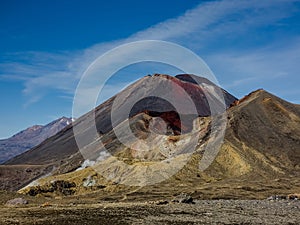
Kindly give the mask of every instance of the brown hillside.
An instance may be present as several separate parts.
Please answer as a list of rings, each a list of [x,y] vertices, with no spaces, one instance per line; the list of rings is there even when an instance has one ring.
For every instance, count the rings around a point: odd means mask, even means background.
[[[300,109],[298,105],[294,105],[276,97],[262,90],[253,93],[228,110],[227,115],[228,120],[224,142],[216,158],[206,171],[199,170],[199,161],[202,157],[205,144],[209,141],[215,141],[209,137],[210,129],[210,118],[198,118],[194,125],[192,132],[187,134],[181,134],[181,142],[177,143],[177,148],[171,147],[178,137],[162,135],[160,139],[155,140],[158,144],[155,149],[137,156],[132,149],[123,147],[117,143],[110,132],[104,135],[108,147],[113,155],[94,167],[59,175],[47,177],[39,181],[39,185],[23,189],[22,193],[28,193],[52,195],[64,194],[58,191],[51,192],[51,181],[62,180],[75,184],[70,187],[71,193],[103,199],[133,200],[169,198],[182,192],[186,192],[197,198],[265,198],[271,195],[280,194],[300,193]],[[141,179],[148,173],[155,179],[160,179],[155,174],[167,177],[169,173],[164,164],[154,164],[159,160],[163,160],[165,156],[162,152],[162,146],[166,146],[170,150],[175,150],[178,154],[173,155],[171,165],[187,164],[175,174],[159,183],[142,187],[135,187],[117,183],[125,177],[129,180]],[[147,125],[151,119],[150,115],[141,114],[131,119],[136,135],[142,137],[147,134]],[[182,160],[188,155],[179,149],[185,149],[188,144],[188,138],[197,132],[201,132],[197,149],[188,161]],[[124,175],[111,180],[106,180],[107,174],[112,173],[114,168],[118,168],[117,172]],[[116,165],[116,158],[127,163],[132,168],[129,172],[126,167]],[[102,173],[96,173],[94,169],[101,169]],[[91,185],[86,185],[87,179]],[[118,129],[122,129],[121,123]]]

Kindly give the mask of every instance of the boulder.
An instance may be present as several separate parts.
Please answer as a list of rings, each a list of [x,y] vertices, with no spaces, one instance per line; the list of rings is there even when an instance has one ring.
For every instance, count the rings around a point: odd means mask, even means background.
[[[12,199],[6,202],[6,205],[12,206],[17,205],[24,205],[28,204],[28,201],[22,198],[14,198],[16,199]]]
[[[193,199],[190,195],[183,193],[181,193],[181,194],[175,197],[172,201],[173,202],[181,203],[190,204],[195,204],[194,200]]]

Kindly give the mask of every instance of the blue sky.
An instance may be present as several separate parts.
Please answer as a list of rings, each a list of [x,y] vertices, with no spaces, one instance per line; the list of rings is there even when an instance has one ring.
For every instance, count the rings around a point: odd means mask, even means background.
[[[300,104],[299,72],[300,52],[300,0],[254,0],[184,1],[180,0],[166,1],[114,1],[70,0],[60,1],[56,0],[30,1],[4,0],[0,4],[0,91],[1,101],[0,138],[5,138],[33,124],[44,124],[62,116],[71,116],[74,92],[82,74],[94,59],[117,45],[139,40],[161,40],[174,42],[194,51],[206,62],[214,73],[221,86],[236,96],[241,97],[258,88],[263,88],[289,101]],[[175,74],[179,71],[169,66],[156,63],[146,63],[138,65],[133,65],[120,71],[109,83],[103,94],[103,99],[114,94],[127,83],[147,74],[157,72]]]

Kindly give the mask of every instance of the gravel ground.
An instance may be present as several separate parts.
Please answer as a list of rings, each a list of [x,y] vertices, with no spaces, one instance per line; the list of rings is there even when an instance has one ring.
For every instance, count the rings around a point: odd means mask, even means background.
[[[14,207],[2,206],[0,209],[0,224],[58,224],[62,225],[67,224],[127,224],[212,224],[220,225],[227,224],[256,224],[272,224],[285,225],[300,224],[300,201],[287,201],[283,200],[279,201],[255,200],[200,200],[193,204],[188,204],[170,203],[163,205],[157,205],[155,202],[151,203],[111,203],[85,204],[77,205],[73,203],[66,205],[28,205],[20,207]]]

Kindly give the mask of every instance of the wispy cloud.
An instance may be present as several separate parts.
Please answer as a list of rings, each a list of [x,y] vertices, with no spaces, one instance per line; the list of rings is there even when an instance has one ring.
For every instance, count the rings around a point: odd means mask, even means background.
[[[54,89],[64,92],[68,94],[72,94],[79,78],[80,78],[80,68],[72,65],[80,54],[74,52],[72,53],[63,52],[57,53],[33,52],[21,52],[2,56],[4,59],[0,65],[0,79],[19,81],[24,82],[24,86],[23,93],[30,98],[28,100],[25,104],[27,106],[43,98],[43,95]]]
[[[277,76],[294,73],[297,66],[294,61],[299,60],[300,45],[288,41],[284,46],[276,47],[272,41],[266,49],[254,46],[248,51],[235,47],[235,43],[238,38],[243,38],[250,32],[270,24],[280,24],[281,20],[292,16],[298,9],[293,5],[300,0],[255,0],[251,1],[243,0],[236,0],[230,1],[224,0],[202,3],[193,9],[189,10],[179,17],[162,22],[142,31],[136,33],[126,39],[98,44],[86,49],[70,52],[47,53],[43,52],[25,52],[2,56],[2,63],[0,63],[0,79],[10,79],[22,81],[25,85],[23,93],[30,98],[26,104],[31,104],[39,100],[51,90],[58,90],[64,97],[72,96],[80,77],[91,62],[106,51],[120,44],[138,40],[151,39],[172,41],[191,48],[200,54],[204,52],[213,68],[213,70],[220,71],[227,77],[228,85],[232,87],[246,83],[262,77],[262,72],[267,77],[271,78]],[[222,41],[228,45],[221,46]],[[232,51],[228,51],[226,47],[230,47]],[[111,88],[110,95],[115,89]]]
[[[270,88],[274,92],[279,94],[283,97],[289,98],[288,94],[284,91],[288,88],[294,93],[299,89],[297,85],[292,85],[300,82],[300,77],[297,75],[299,70],[300,55],[300,37],[290,39],[288,43],[278,46],[278,43],[271,43],[265,47],[248,50],[244,50],[234,51],[230,50],[216,53],[214,53],[208,57],[208,61],[216,65],[217,70],[216,74],[227,74],[227,77],[231,77],[231,79],[227,79],[223,82],[223,86],[227,89],[233,90],[233,92],[246,94],[245,91],[252,91],[248,89],[254,86],[258,88]]]
[[[297,0],[289,0],[285,1],[279,0],[275,0],[271,2],[267,0],[255,0],[251,1],[239,0],[228,1],[224,0],[222,1],[214,1],[202,4],[193,9],[189,10],[179,17],[165,21],[138,33],[133,35],[132,38],[141,39],[148,38],[148,39],[171,40],[175,41],[184,37],[194,36],[196,32],[199,36],[195,39],[201,39],[207,43],[206,37],[212,37],[216,34],[222,35],[234,32],[235,35],[246,30],[250,27],[256,27],[275,22],[283,18],[289,17],[293,11],[292,7],[294,2],[300,2]]]

